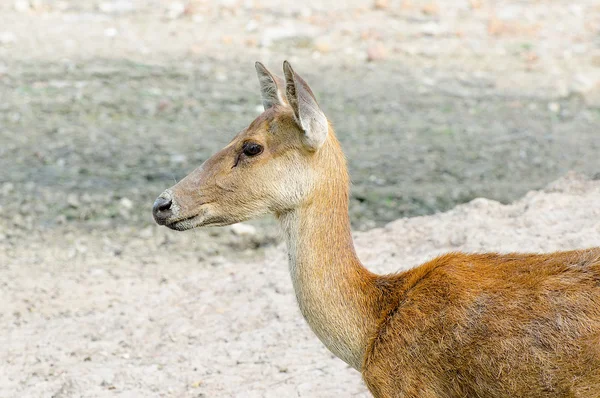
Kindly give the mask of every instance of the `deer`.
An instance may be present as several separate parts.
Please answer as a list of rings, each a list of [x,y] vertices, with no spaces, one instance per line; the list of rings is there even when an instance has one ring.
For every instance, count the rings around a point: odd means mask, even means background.
[[[155,222],[178,232],[200,227],[229,225],[269,214],[274,215],[281,227],[287,246],[289,271],[300,311],[314,333],[332,353],[362,374],[363,381],[374,397],[388,398],[395,397],[600,397],[600,248],[549,253],[447,253],[414,268],[394,274],[376,275],[362,265],[355,251],[349,217],[349,175],[344,154],[332,126],[305,80],[285,61],[283,65],[284,80],[273,74],[260,62],[255,63],[264,111],[224,147],[184,178],[158,196],[152,209]]]

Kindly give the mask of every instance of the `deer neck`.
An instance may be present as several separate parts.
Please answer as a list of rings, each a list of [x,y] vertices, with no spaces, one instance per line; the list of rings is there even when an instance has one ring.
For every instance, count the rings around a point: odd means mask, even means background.
[[[314,332],[331,352],[359,371],[369,338],[375,331],[378,316],[376,302],[378,295],[375,283],[375,276],[363,267],[356,255],[352,238],[348,212],[348,191],[347,178],[337,178],[330,176],[324,185],[317,188],[313,200],[302,206],[278,216],[287,241],[290,271],[294,288],[301,312]]]

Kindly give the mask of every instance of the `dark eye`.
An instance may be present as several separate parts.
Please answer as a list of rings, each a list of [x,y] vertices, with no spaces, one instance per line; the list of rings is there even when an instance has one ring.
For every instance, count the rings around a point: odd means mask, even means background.
[[[259,154],[263,151],[263,147],[259,144],[253,143],[246,143],[243,148],[243,153],[247,156],[252,157],[250,156],[255,156]]]

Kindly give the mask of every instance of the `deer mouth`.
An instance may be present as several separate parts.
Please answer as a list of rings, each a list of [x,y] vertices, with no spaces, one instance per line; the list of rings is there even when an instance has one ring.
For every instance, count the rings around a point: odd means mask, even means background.
[[[226,216],[215,214],[209,214],[206,210],[196,215],[179,219],[163,224],[172,230],[183,231],[195,228],[204,227],[209,227],[226,226],[243,220],[232,219],[232,218]]]
[[[206,205],[210,204],[212,202],[205,202],[200,204],[195,213],[187,216],[175,218],[168,220],[163,224],[167,227],[173,230],[182,231],[204,226],[213,225],[212,218],[210,215],[209,209]]]
[[[198,218],[199,214],[195,215],[170,221],[164,224],[168,228],[179,231],[183,231],[194,228],[196,226],[198,226],[198,223],[194,222],[194,219]]]

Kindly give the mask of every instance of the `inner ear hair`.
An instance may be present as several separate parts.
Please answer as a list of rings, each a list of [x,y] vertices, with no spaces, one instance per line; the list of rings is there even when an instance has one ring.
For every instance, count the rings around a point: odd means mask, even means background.
[[[283,105],[287,104],[287,100],[282,94],[285,84],[282,79],[274,75],[260,62],[256,62],[255,65],[260,86],[262,100],[264,109],[266,110],[277,104],[279,105]]]
[[[283,68],[286,81],[286,93],[287,101],[293,110],[296,121],[300,128],[304,131],[307,145],[314,150],[318,149],[325,142],[328,132],[328,122],[326,117],[320,108],[312,91],[306,82],[297,74],[293,70],[289,62],[284,61]]]

